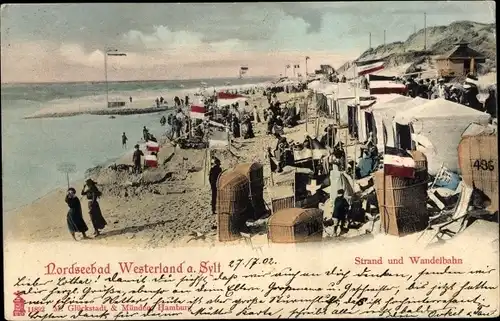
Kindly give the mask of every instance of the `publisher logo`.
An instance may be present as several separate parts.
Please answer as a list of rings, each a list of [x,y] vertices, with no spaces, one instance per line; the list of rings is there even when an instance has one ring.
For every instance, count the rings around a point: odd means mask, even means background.
[[[13,300],[14,305],[13,316],[25,316],[26,313],[25,308],[25,301],[21,296],[22,293],[18,291],[13,294],[17,297]]]

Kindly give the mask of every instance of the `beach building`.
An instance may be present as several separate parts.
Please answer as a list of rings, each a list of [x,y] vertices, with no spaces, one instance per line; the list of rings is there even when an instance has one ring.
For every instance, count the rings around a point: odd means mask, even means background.
[[[331,65],[323,64],[321,66],[320,64],[320,69],[315,70],[315,74],[320,75],[329,75],[335,72],[335,70]]]
[[[398,112],[393,121],[394,139],[397,147],[407,150],[417,149],[426,155],[428,163],[428,173],[435,176],[443,165],[453,172],[460,173],[458,161],[458,147],[462,137],[463,132],[468,128],[471,123],[475,123],[486,126],[490,120],[490,115],[451,101],[439,98],[427,102],[406,110]]]
[[[447,53],[436,58],[436,64],[438,71],[438,75],[441,77],[449,77],[464,76],[470,73],[475,75],[477,72],[478,65],[485,62],[485,56],[468,46],[468,43],[463,42],[461,43],[457,43],[455,47]]]

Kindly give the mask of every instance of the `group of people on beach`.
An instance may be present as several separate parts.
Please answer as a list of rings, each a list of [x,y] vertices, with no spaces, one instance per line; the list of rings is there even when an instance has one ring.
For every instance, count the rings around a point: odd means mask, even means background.
[[[67,215],[67,225],[70,233],[74,240],[77,240],[76,233],[82,233],[83,239],[87,239],[89,238],[86,234],[88,230],[88,226],[83,218],[83,213],[81,204],[74,187],[68,188],[65,200],[69,208]],[[89,214],[94,230],[94,237],[98,237],[100,234],[100,230],[104,229],[107,223],[102,214],[98,201],[102,194],[97,185],[92,179],[87,179],[85,184],[81,192],[81,196],[86,196],[87,200]]]
[[[404,81],[408,89],[408,96],[429,99],[441,98],[459,103],[480,111],[487,112],[494,118],[496,118],[496,92],[494,87],[490,86],[488,89],[488,97],[485,101],[484,104],[480,102],[477,96],[479,95],[478,78],[473,75],[468,75],[463,83],[464,84],[447,84],[444,78],[438,78],[437,80],[423,79],[418,79],[411,77]]]

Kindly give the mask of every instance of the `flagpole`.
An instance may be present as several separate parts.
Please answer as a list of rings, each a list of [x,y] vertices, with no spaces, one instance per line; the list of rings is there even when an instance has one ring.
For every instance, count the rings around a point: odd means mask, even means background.
[[[353,174],[353,179],[355,179],[355,172],[357,161],[357,157],[358,139],[359,133],[358,129],[359,125],[359,115],[360,111],[359,107],[357,81],[357,66],[355,62],[354,67],[354,79],[355,85],[354,89],[355,95],[355,102],[356,116],[354,120],[356,125],[355,128],[355,142],[354,146],[355,146],[354,155]]]
[[[308,96],[306,99],[305,105],[306,121],[306,134],[308,131],[308,110],[309,100],[313,98],[309,98],[309,93]]]
[[[107,66],[107,60],[108,50],[109,49],[105,48],[104,53],[104,69],[105,77],[106,95],[106,106],[108,109],[109,105],[109,90],[108,83]]]
[[[208,154],[208,148],[206,147],[205,149],[203,165],[204,169],[204,186],[206,186],[207,170],[208,164],[207,166]]]
[[[345,146],[345,155],[344,164],[345,162],[344,167],[345,165],[344,169],[344,172],[347,173],[348,162],[347,159],[347,147],[348,141],[347,139],[349,134],[344,131],[345,135],[344,134]]]
[[[382,182],[383,192],[382,190],[383,195],[382,200],[383,198],[383,212],[379,214],[384,216],[384,233],[387,234],[389,229],[385,226],[388,226],[388,219],[386,201],[386,180],[385,163],[383,166],[383,184]],[[387,135],[383,135],[384,151],[383,155],[385,156],[386,153]],[[382,228],[382,225],[381,223],[379,230],[383,229]],[[384,124],[381,125],[384,126]]]

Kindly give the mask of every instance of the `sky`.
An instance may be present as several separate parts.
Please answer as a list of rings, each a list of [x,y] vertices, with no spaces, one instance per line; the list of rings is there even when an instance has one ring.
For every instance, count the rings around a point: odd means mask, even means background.
[[[37,82],[104,81],[104,49],[111,48],[127,53],[126,57],[108,57],[108,80],[185,79],[194,78],[237,77],[240,66],[249,66],[248,76],[276,76],[285,72],[285,64],[301,65],[297,72],[305,73],[305,56],[309,56],[308,73],[323,63],[337,67],[368,49],[370,31],[372,35],[372,47],[383,43],[383,30],[386,29],[386,42],[403,41],[415,30],[423,29],[425,11],[427,15],[427,26],[445,25],[462,19],[486,23],[495,22],[495,3],[491,1],[429,1],[425,2],[401,1],[377,2],[307,2],[215,3],[162,3],[56,4],[23,4],[1,5],[1,82]]]

